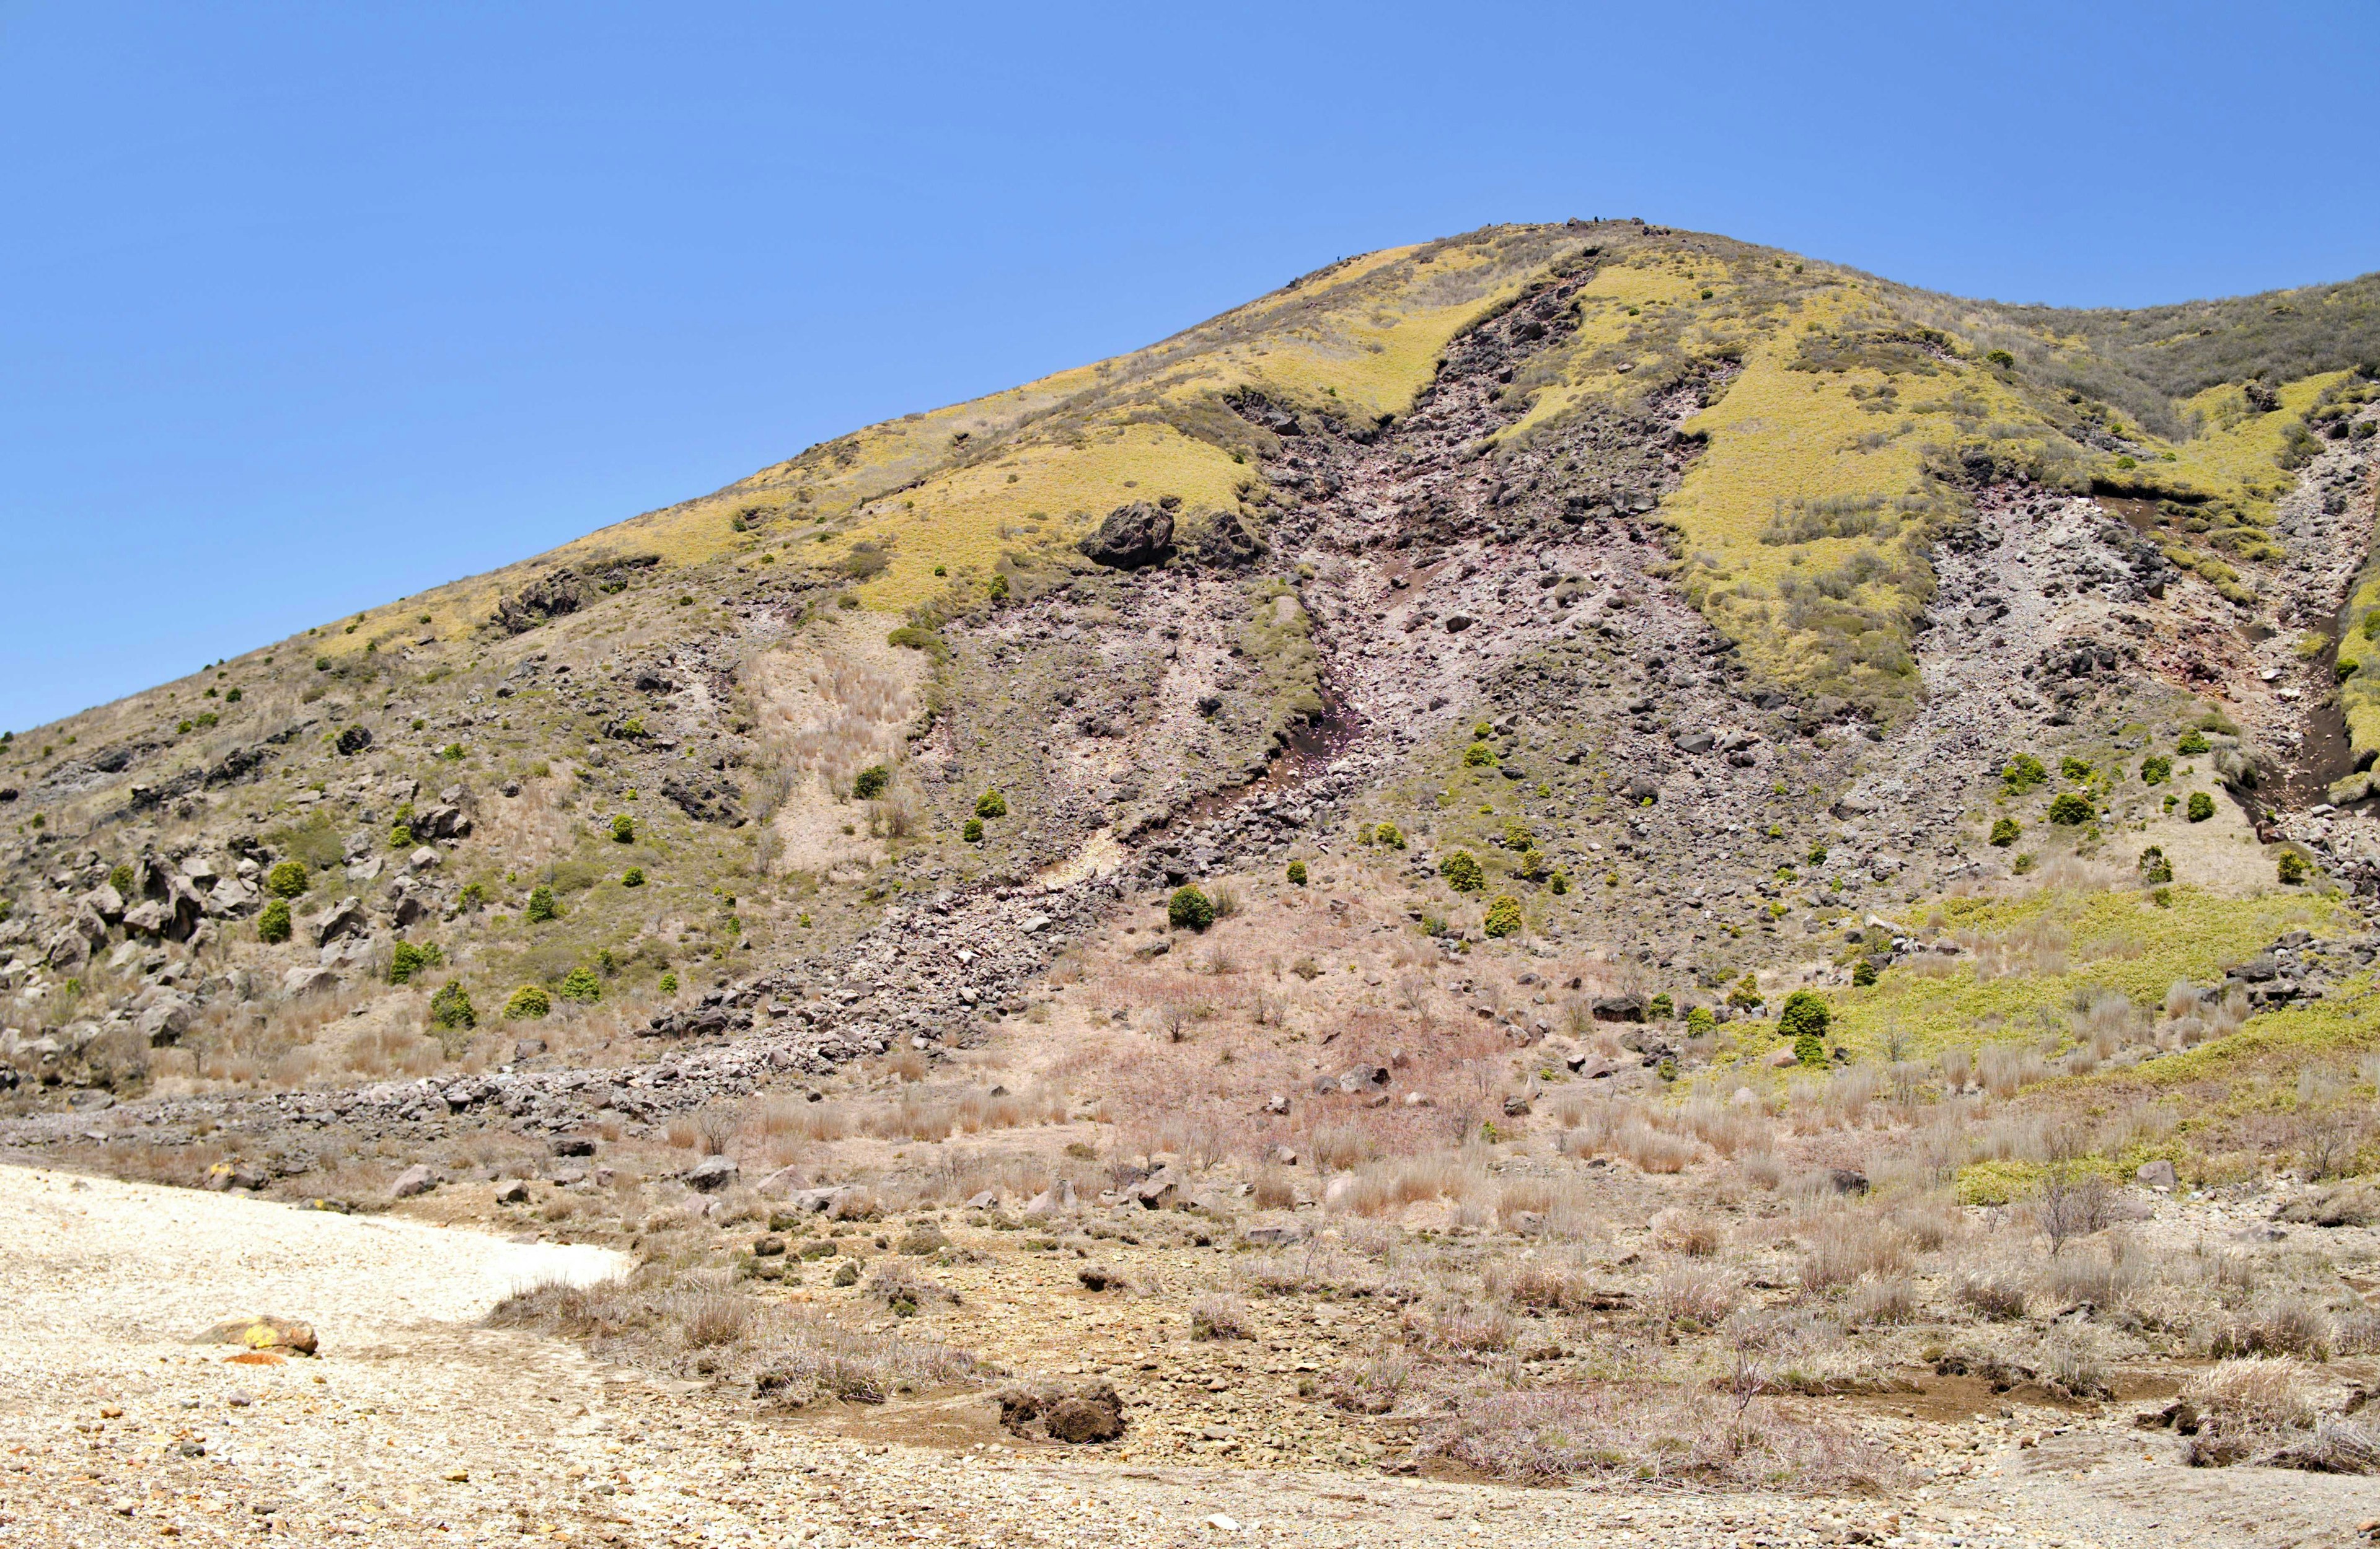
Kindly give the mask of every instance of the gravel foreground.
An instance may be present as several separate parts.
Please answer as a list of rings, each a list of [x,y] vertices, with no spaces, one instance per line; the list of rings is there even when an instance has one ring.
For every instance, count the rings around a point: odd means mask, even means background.
[[[2380,1512],[2380,1485],[2369,1481],[2180,1466],[2169,1437],[2133,1434],[2124,1416],[1987,1453],[1974,1478],[1893,1501],[1516,1489],[1337,1472],[1131,1467],[1090,1454],[982,1440],[906,1446],[902,1406],[822,1422],[758,1417],[737,1397],[603,1368],[562,1341],[475,1325],[508,1291],[546,1278],[596,1279],[626,1266],[612,1253],[38,1170],[0,1168],[0,1545],[289,1540],[297,1543],[874,1545],[1472,1544],[1803,1544],[1840,1543],[2111,1545],[2340,1543],[2365,1540]],[[225,1319],[261,1313],[310,1323],[321,1353],[273,1361],[195,1338]],[[997,1436],[977,1398],[909,1406],[917,1431]]]

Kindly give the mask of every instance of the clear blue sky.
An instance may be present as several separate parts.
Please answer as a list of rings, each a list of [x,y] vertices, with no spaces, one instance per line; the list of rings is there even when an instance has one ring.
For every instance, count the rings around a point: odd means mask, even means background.
[[[635,512],[704,491],[847,428],[976,394],[1150,341],[1341,255],[1501,222],[1625,214],[1773,243],[1937,288],[2010,299],[2135,304],[2339,278],[2380,267],[2380,178],[2369,134],[2380,11],[2355,5],[1402,6],[941,6],[0,3],[0,727],[25,727],[366,606],[520,557]]]

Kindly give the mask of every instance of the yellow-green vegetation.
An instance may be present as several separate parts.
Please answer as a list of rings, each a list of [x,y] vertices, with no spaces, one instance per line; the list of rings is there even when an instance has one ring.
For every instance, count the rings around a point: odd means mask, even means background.
[[[2047,889],[2018,900],[1949,899],[1937,906],[1946,929],[1982,948],[1920,970],[1905,963],[1885,973],[1874,987],[1832,992],[1832,1041],[1871,1059],[1893,1046],[1918,1057],[1947,1047],[2020,1038],[2037,1041],[2093,991],[2113,990],[2143,1009],[2158,1005],[2173,981],[2218,982],[2225,968],[2255,955],[2287,929],[2337,930],[2344,920],[2337,905],[2323,898],[2275,893],[2242,901],[2184,886],[2170,889],[2168,907],[2133,891],[2083,892]]]

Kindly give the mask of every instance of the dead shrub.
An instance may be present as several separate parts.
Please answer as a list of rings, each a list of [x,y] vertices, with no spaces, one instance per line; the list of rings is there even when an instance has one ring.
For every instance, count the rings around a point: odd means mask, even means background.
[[[1725,1238],[1719,1224],[1702,1214],[1670,1206],[1655,1214],[1649,1223],[1654,1243],[1668,1252],[1694,1259],[1716,1255]]]
[[[1804,1289],[1816,1294],[1855,1283],[1864,1277],[1884,1277],[1900,1274],[1908,1268],[1913,1253],[1906,1233],[1867,1214],[1846,1211],[1828,1215],[1798,1233],[1805,1253],[1799,1274]]]
[[[1817,1493],[1882,1494],[1897,1483],[1904,1470],[1886,1448],[1846,1426],[1803,1417],[1756,1397],[1738,1405],[1711,1402],[1708,1395],[1672,1384],[1612,1383],[1552,1390],[1480,1393],[1458,1399],[1453,1415],[1432,1423],[1415,1445],[1417,1457],[1448,1458],[1499,1479],[1548,1485],[1577,1479],[1605,1480],[1636,1488],[1790,1489]]]
[[[1246,1304],[1237,1297],[1224,1294],[1201,1296],[1192,1303],[1189,1315],[1192,1340],[1225,1340],[1252,1338]]]

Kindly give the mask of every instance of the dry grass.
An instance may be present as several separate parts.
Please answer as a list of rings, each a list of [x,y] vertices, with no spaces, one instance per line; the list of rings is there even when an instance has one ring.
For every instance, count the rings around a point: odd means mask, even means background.
[[[755,1395],[772,1404],[795,1407],[825,1398],[877,1403],[896,1393],[971,1383],[986,1374],[973,1357],[938,1343],[867,1333],[801,1307],[747,1297],[725,1288],[713,1277],[684,1274],[650,1263],[627,1277],[584,1288],[550,1283],[509,1297],[488,1315],[491,1326],[535,1327],[582,1340],[602,1356],[666,1374],[752,1382]]]
[[[1588,1478],[1644,1486],[1705,1489],[1778,1488],[1815,1493],[1881,1495],[1898,1482],[1903,1470],[1886,1449],[1847,1428],[1814,1420],[1775,1400],[1755,1398],[1742,1405],[1713,1401],[1708,1394],[1671,1384],[1611,1384],[1526,1393],[1489,1392],[1459,1399],[1453,1416],[1432,1424],[1416,1446],[1417,1453],[1462,1463],[1496,1478],[1541,1485]]]

